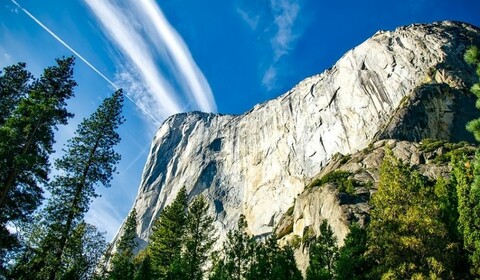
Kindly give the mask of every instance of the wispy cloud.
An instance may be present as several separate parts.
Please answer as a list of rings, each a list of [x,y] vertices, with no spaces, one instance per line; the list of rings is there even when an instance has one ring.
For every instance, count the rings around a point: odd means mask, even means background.
[[[277,60],[284,55],[288,53],[291,49],[292,45],[296,40],[299,36],[293,30],[296,21],[299,14],[300,8],[299,3],[295,0],[270,0],[274,19],[274,23],[276,26],[277,31],[275,35],[271,40],[272,47],[274,51],[275,55],[274,59]]]
[[[107,0],[103,1],[89,0],[84,0],[93,13],[107,35],[121,52],[126,61],[120,68],[117,77],[117,81],[128,89],[142,106],[146,106],[157,115],[163,118],[175,113],[181,112],[188,100],[193,99],[193,108],[210,112],[216,112],[217,108],[209,84],[195,63],[186,45],[183,40],[169,23],[156,3],[150,0],[128,1],[119,1]],[[169,75],[173,75],[173,82]]]
[[[253,31],[262,33],[260,38],[264,38],[266,44],[270,45],[272,55],[267,59],[270,61],[262,61],[263,68],[262,77],[262,85],[270,91],[274,89],[278,77],[282,75],[281,62],[282,58],[294,49],[296,42],[301,35],[302,31],[298,24],[302,1],[296,0],[271,0],[267,1],[268,5],[262,5],[253,3],[245,0],[242,7],[237,7],[237,12],[243,21],[248,24]]]
[[[264,72],[262,80],[262,84],[268,89],[266,90],[272,90],[274,87],[277,74],[277,69],[273,66],[275,65],[270,65],[270,67]]]
[[[237,8],[236,10],[237,12],[241,17],[249,26],[252,30],[256,30],[258,26],[260,18],[260,15],[253,15],[247,11],[244,10],[240,8]]]
[[[27,10],[18,4],[15,0],[11,0],[12,3],[16,5],[17,8],[21,10],[29,17],[34,21],[43,29],[48,33],[56,40],[69,50],[76,56],[80,59],[90,68],[106,81],[108,83],[116,89],[119,87],[114,83],[101,72],[79,53],[63,40],[56,34],[33,15]],[[150,112],[140,105],[133,99],[127,94],[126,97],[131,101],[151,120],[158,122],[158,121]]]
[[[176,79],[181,82],[182,86],[187,87],[189,95],[194,98],[196,104],[202,111],[215,112],[217,108],[209,85],[202,72],[201,72],[193,59],[187,46],[183,40],[173,27],[168,22],[158,5],[152,0],[143,0],[139,1],[133,1],[139,8],[145,25],[153,24],[157,37],[151,36],[152,40],[160,39],[165,45],[168,52],[171,56],[180,73]],[[150,22],[146,22],[147,18]]]

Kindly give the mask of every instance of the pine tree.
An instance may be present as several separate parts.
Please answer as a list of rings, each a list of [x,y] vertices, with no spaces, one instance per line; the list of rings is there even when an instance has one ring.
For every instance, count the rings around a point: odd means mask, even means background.
[[[465,52],[464,57],[465,61],[469,64],[472,64],[476,69],[477,78],[480,78],[480,49],[476,46],[472,46]],[[467,124],[467,130],[473,133],[476,139],[476,140],[480,142],[480,119],[476,119],[471,121]],[[477,96],[476,107],[478,109],[480,109],[480,79],[471,87],[470,91]]]
[[[219,279],[238,280],[245,279],[250,269],[253,257],[251,248],[255,248],[255,242],[252,237],[246,233],[247,225],[244,215],[240,215],[236,230],[230,230],[227,234],[227,239],[223,245],[223,255],[215,257],[214,265],[209,279],[221,280]]]
[[[338,252],[337,241],[330,226],[325,219],[323,220],[320,226],[320,234],[310,246],[309,251],[309,265],[307,269],[306,276],[306,280],[314,280],[333,279],[334,275],[334,264],[335,264]]]
[[[13,248],[17,243],[17,238],[9,233],[6,227],[7,222],[25,222],[30,220],[32,212],[41,204],[42,192],[40,185],[46,183],[49,170],[49,155],[53,152],[54,132],[58,125],[66,124],[68,119],[74,116],[66,111],[66,100],[73,96],[73,88],[77,85],[72,78],[74,59],[70,58],[57,59],[57,66],[49,67],[45,69],[40,79],[34,81],[30,73],[24,69],[26,65],[21,63],[5,68],[3,74],[0,78],[0,138],[0,187],[0,246],[3,250],[0,254],[4,253],[4,249]]]
[[[184,237],[182,241],[182,252],[179,258],[172,268],[172,279],[177,279],[202,280],[205,274],[204,267],[206,264],[210,255],[214,244],[216,240],[214,224],[214,218],[208,214],[208,204],[204,197],[201,195],[195,198],[188,210],[186,221],[186,225]]]
[[[465,158],[455,163],[452,173],[452,177],[456,184],[458,199],[458,210],[459,214],[458,225],[458,229],[463,238],[463,246],[468,255],[471,275],[476,278],[480,278],[480,187],[479,189],[480,173],[479,165],[480,159],[480,155],[477,151],[474,162],[469,161]]]
[[[71,57],[63,59],[57,59],[57,66],[46,68],[41,78],[32,85],[26,98],[21,99],[18,105],[0,128],[0,138],[7,147],[3,147],[2,156],[6,161],[7,169],[1,171],[0,207],[5,210],[13,196],[17,199],[23,195],[34,196],[34,201],[27,201],[32,204],[38,204],[38,197],[41,192],[36,184],[37,181],[45,182],[48,172],[48,155],[53,152],[52,147],[54,140],[54,131],[57,125],[66,124],[68,119],[73,116],[65,108],[67,99],[73,96],[73,89],[77,83],[72,79],[74,59]]]
[[[480,278],[480,152],[477,150],[475,158],[472,162],[464,160],[455,166],[453,173],[457,181],[458,206],[459,218],[459,230],[462,234],[464,241],[464,247],[467,251],[469,255],[470,265],[470,272],[475,278]],[[475,66],[478,80],[471,88],[471,92],[477,96],[476,107],[480,110],[480,49],[476,46],[472,46],[466,52],[464,56],[466,62]],[[480,142],[480,119],[471,120],[467,125],[467,129],[475,136],[476,140]]]
[[[49,186],[51,196],[43,212],[44,220],[48,231],[38,246],[37,252],[30,262],[32,266],[31,271],[36,273],[40,279],[62,279],[68,271],[68,263],[66,263],[65,254],[69,244],[75,243],[73,232],[83,221],[83,216],[88,210],[92,198],[96,197],[95,186],[99,185],[110,186],[110,181],[115,170],[115,165],[120,159],[120,155],[114,151],[114,146],[119,143],[120,138],[116,130],[124,121],[121,112],[123,104],[123,96],[122,91],[118,90],[110,97],[105,99],[95,112],[88,118],[83,120],[78,127],[73,138],[69,140],[64,156],[56,161],[55,166],[63,172],[56,176]]]
[[[152,266],[151,265],[151,258],[148,252],[150,252],[147,250],[143,250],[135,257],[133,262],[135,267],[135,272],[134,279],[137,280],[152,280],[154,279]]]
[[[4,68],[2,72],[0,72],[0,126],[4,125],[7,118],[11,116],[16,108],[20,102],[20,100],[26,97],[30,89],[32,83],[33,77],[30,72],[26,70],[26,63],[19,63]]]
[[[301,273],[297,268],[292,249],[288,246],[281,248],[278,244],[276,235],[273,234],[263,242],[252,242],[254,247],[252,259],[245,278],[248,280],[263,279],[291,280],[296,279],[303,279]]]
[[[301,271],[299,270],[295,260],[294,253],[293,249],[288,245],[284,246],[274,260],[274,264],[272,274],[272,279],[277,279],[290,280],[288,279],[297,280],[301,280],[303,279]]]
[[[133,262],[134,255],[133,251],[137,245],[136,238],[136,228],[137,224],[136,219],[136,211],[134,207],[127,219],[125,223],[125,227],[124,232],[118,243],[115,254],[112,257],[111,266],[113,267],[109,273],[108,279],[115,280],[134,280],[134,270],[135,270]]]
[[[371,277],[376,278],[386,277],[404,279],[415,277],[427,277],[452,278],[452,270],[449,266],[450,251],[455,249],[450,243],[447,227],[440,218],[441,212],[440,204],[434,193],[434,187],[429,183],[416,171],[405,165],[393,156],[390,150],[386,155],[380,168],[380,179],[377,191],[371,200],[372,208],[371,213],[371,221],[368,228],[368,254],[374,263]]]
[[[252,257],[250,248],[252,241],[252,237],[246,233],[247,225],[245,218],[245,216],[241,215],[238,222],[236,231],[229,231],[227,234],[227,240],[224,245],[225,253],[225,268],[230,278],[228,279],[236,280],[244,279],[243,278],[246,274],[249,268]]]
[[[345,238],[344,242],[344,246],[339,249],[338,256],[335,266],[335,279],[342,280],[357,280],[368,279],[366,274],[369,270],[369,264],[365,254],[367,250],[367,233],[365,229],[361,228],[356,224],[350,225],[350,231]]]
[[[64,268],[65,272],[58,278],[67,280],[74,279],[91,279],[94,277],[97,266],[103,255],[107,247],[107,243],[105,239],[105,234],[98,231],[96,227],[81,221],[74,229],[65,247],[65,250],[63,258]]]
[[[164,208],[155,222],[152,229],[152,233],[150,236],[150,241],[147,248],[150,258],[154,276],[155,276],[164,280],[171,268],[171,266],[174,261],[179,259],[183,238],[187,216],[187,196],[185,187],[182,187],[178,193],[174,201],[169,205]]]

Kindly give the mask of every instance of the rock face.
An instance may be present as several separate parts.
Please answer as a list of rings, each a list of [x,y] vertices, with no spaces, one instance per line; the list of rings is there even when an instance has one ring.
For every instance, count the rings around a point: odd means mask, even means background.
[[[349,51],[330,69],[321,74],[306,79],[280,97],[256,106],[248,112],[238,116],[209,114],[196,112],[174,115],[165,121],[154,138],[134,206],[138,214],[139,222],[137,232],[141,240],[140,247],[144,247],[151,232],[151,226],[164,207],[172,201],[181,187],[186,186],[190,198],[199,194],[205,195],[211,205],[211,213],[215,215],[219,236],[223,237],[228,230],[234,228],[240,214],[245,214],[250,234],[259,235],[271,233],[282,215],[293,203],[295,198],[303,191],[307,182],[321,170],[336,153],[349,154],[367,147],[373,140],[389,137],[410,140],[419,140],[425,137],[441,138],[451,140],[468,139],[466,133],[458,133],[475,112],[473,97],[467,91],[475,78],[474,69],[463,62],[463,52],[470,44],[480,44],[480,30],[470,25],[456,22],[440,22],[432,24],[402,27],[392,31],[381,31],[357,47]],[[328,195],[321,194],[319,200],[327,199]],[[312,204],[325,203],[311,200]]]
[[[380,168],[386,149],[390,150],[394,156],[406,164],[411,166],[424,176],[432,180],[436,180],[440,177],[448,177],[451,170],[449,163],[452,152],[461,151],[468,155],[473,156],[476,147],[461,143],[456,144],[444,143],[440,141],[433,141],[418,143],[390,139],[374,142],[364,149],[351,155],[336,155],[322,170],[296,199],[295,203],[282,217],[276,227],[276,235],[281,237],[280,241],[285,243],[296,244],[295,256],[300,269],[304,272],[308,265],[308,254],[303,245],[305,240],[319,234],[319,226],[324,219],[328,222],[341,246],[345,237],[349,231],[349,226],[353,221],[363,226],[368,220],[370,207],[368,203],[371,196],[378,188]],[[337,182],[327,182],[323,184],[317,183],[319,179],[338,171],[348,172],[348,179],[354,182],[355,189],[349,193],[340,190]]]

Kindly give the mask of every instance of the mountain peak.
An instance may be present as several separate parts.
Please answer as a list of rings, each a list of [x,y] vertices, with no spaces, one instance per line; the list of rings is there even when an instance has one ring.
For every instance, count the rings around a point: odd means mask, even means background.
[[[140,248],[147,243],[152,224],[164,207],[172,201],[181,187],[185,186],[190,198],[199,194],[204,194],[211,206],[210,211],[216,219],[215,224],[222,240],[228,230],[234,228],[241,213],[245,215],[250,233],[260,235],[271,233],[282,215],[304,189],[306,184],[336,153],[347,154],[363,149],[375,140],[387,138],[416,141],[426,138],[453,140],[472,140],[468,134],[462,132],[466,122],[476,116],[473,97],[467,90],[474,80],[474,69],[463,62],[463,53],[468,46],[474,44],[480,45],[480,29],[465,23],[450,21],[443,21],[430,24],[415,24],[390,31],[380,31],[360,45],[349,51],[330,69],[302,81],[291,90],[277,98],[256,106],[251,110],[239,116],[210,114],[197,112],[178,114],[167,119],[157,132],[145,167],[135,205],[139,220],[137,232],[141,240]]]

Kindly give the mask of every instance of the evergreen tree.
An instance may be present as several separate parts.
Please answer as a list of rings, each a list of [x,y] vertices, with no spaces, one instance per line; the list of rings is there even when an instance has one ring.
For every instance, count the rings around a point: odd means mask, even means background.
[[[478,78],[480,78],[480,49],[476,46],[472,46],[464,53],[464,58],[466,62],[473,65],[476,69],[476,73]],[[476,140],[480,142],[480,119],[476,119],[471,121],[467,124],[467,130],[473,133],[476,139]],[[480,80],[471,87],[470,91],[477,96],[476,107],[480,110]]]
[[[16,108],[18,107],[20,100],[26,97],[30,89],[33,78],[30,72],[26,70],[26,63],[19,63],[4,68],[0,73],[0,126],[4,125],[7,118],[11,116]]]
[[[56,176],[49,186],[51,196],[43,212],[44,220],[47,230],[46,234],[39,244],[34,257],[30,262],[31,266],[30,271],[35,274],[41,279],[62,279],[68,272],[68,265],[65,255],[68,245],[76,242],[73,232],[83,221],[83,216],[88,210],[92,198],[97,196],[95,186],[99,184],[108,187],[117,163],[120,159],[120,155],[112,149],[119,143],[120,138],[116,130],[124,120],[121,114],[123,103],[123,96],[122,91],[118,90],[110,97],[105,99],[99,107],[89,118],[82,121],[77,129],[73,138],[69,140],[64,156],[55,162],[56,167],[63,172]]]
[[[0,208],[7,209],[10,201],[14,198],[19,199],[23,196],[34,196],[33,201],[27,201],[24,197],[22,202],[38,205],[41,191],[36,185],[37,181],[46,182],[48,171],[48,156],[53,152],[52,147],[54,140],[54,131],[59,124],[66,124],[68,119],[73,116],[65,108],[67,99],[73,96],[73,89],[77,83],[72,79],[74,59],[71,57],[63,59],[57,59],[57,66],[46,68],[41,78],[32,85],[26,98],[22,98],[0,129],[0,138],[2,142],[1,155],[7,168],[0,173]]]
[[[297,268],[292,249],[288,246],[281,248],[278,244],[277,238],[275,234],[273,234],[264,242],[252,242],[254,249],[252,252],[252,260],[248,270],[247,271],[246,279],[276,279],[278,280],[303,279],[301,273],[298,268]]]
[[[228,280],[229,276],[225,267],[225,262],[223,256],[220,255],[218,251],[212,254],[212,261],[213,265],[208,279],[211,280]]]
[[[125,227],[124,232],[117,245],[116,251],[112,258],[111,264],[112,268],[109,274],[108,279],[115,280],[134,280],[134,270],[135,270],[133,262],[134,255],[133,251],[137,245],[136,238],[136,228],[137,224],[136,219],[136,210],[134,207],[127,219],[125,223]]]
[[[293,249],[288,245],[282,248],[279,254],[275,259],[275,263],[272,274],[272,279],[282,279],[286,280],[290,279],[295,280],[301,280],[303,279],[301,271],[299,270],[295,260],[294,253]]]
[[[359,280],[368,279],[366,274],[368,271],[370,266],[365,256],[367,249],[367,233],[365,229],[361,228],[356,224],[352,224],[350,227],[350,231],[344,241],[344,246],[339,249],[338,256],[335,266],[335,279],[342,280]]]
[[[455,164],[452,172],[452,176],[455,181],[458,195],[458,210],[459,214],[458,225],[458,229],[463,238],[463,246],[468,255],[471,275],[476,278],[480,278],[480,190],[479,186],[480,176],[479,164],[480,160],[480,154],[477,152],[473,163],[466,159],[459,161]]]
[[[205,273],[204,269],[212,250],[214,244],[216,240],[215,233],[215,229],[213,225],[214,219],[211,215],[208,214],[208,204],[203,196],[198,196],[192,203],[188,210],[186,221],[186,225],[184,237],[182,243],[182,252],[180,257],[177,261],[172,269],[172,277],[169,278],[178,279],[199,280],[203,279]]]
[[[49,155],[53,152],[54,134],[57,125],[66,124],[68,119],[73,116],[65,108],[67,99],[73,96],[73,89],[77,83],[72,79],[74,59],[70,58],[57,59],[57,66],[49,67],[45,69],[40,79],[33,81],[30,73],[24,69],[26,64],[19,64],[5,68],[3,74],[0,78],[0,160],[0,203],[0,240],[1,254],[17,245],[17,238],[9,232],[5,225],[9,222],[24,222],[29,221],[31,214],[41,202],[42,192],[40,185],[46,182],[49,169]],[[4,257],[0,255],[0,259]]]
[[[154,279],[153,274],[153,270],[151,264],[151,258],[148,252],[148,250],[142,250],[134,259],[135,272],[134,279],[137,280],[152,280]]]
[[[454,249],[450,242],[447,228],[440,218],[441,210],[438,200],[434,193],[434,187],[430,184],[417,172],[402,163],[392,155],[391,150],[387,152],[380,169],[380,178],[378,190],[372,198],[371,221],[368,228],[368,254],[373,262],[372,278],[401,279],[419,278],[423,277],[452,278],[452,270],[449,266],[450,250]]]
[[[470,271],[475,278],[480,278],[480,152],[477,150],[474,161],[471,162],[464,159],[463,163],[457,164],[453,172],[457,182],[458,205],[459,219],[459,230],[462,234],[464,241],[464,248],[468,251],[471,267]],[[476,107],[480,110],[480,51],[477,46],[471,46],[466,52],[464,57],[466,62],[473,65],[476,69],[477,78],[479,79],[471,88],[471,92],[477,96]],[[476,140],[480,142],[480,119],[471,120],[467,125],[467,129],[475,136]]]
[[[95,226],[82,222],[80,222],[72,232],[71,236],[66,244],[63,258],[64,268],[65,272],[58,279],[70,280],[77,279],[91,279],[94,277],[97,266],[103,255],[107,247],[107,243],[105,239],[104,233],[99,232]]]
[[[174,201],[163,209],[153,226],[149,244],[147,248],[149,254],[154,276],[158,278],[165,279],[169,272],[174,261],[178,261],[179,259],[183,241],[183,236],[185,232],[185,227],[187,216],[187,196],[185,187],[182,187],[178,193]]]
[[[244,215],[240,215],[236,230],[230,230],[227,234],[227,239],[224,243],[223,250],[223,257],[217,258],[214,264],[213,270],[210,279],[217,279],[240,280],[245,278],[250,268],[252,261],[252,252],[251,248],[254,247],[254,239],[246,233],[247,225]]]
[[[252,237],[246,233],[247,223],[244,215],[241,215],[238,222],[236,231],[229,231],[227,234],[227,240],[224,245],[225,255],[225,268],[230,279],[235,280],[239,280],[243,278],[248,270],[252,259],[251,250],[248,250],[252,242]]]
[[[334,264],[335,264],[338,252],[337,241],[330,226],[325,219],[323,220],[320,226],[320,234],[310,246],[309,251],[309,265],[307,269],[306,276],[306,280],[314,280],[333,279],[334,275]]]

